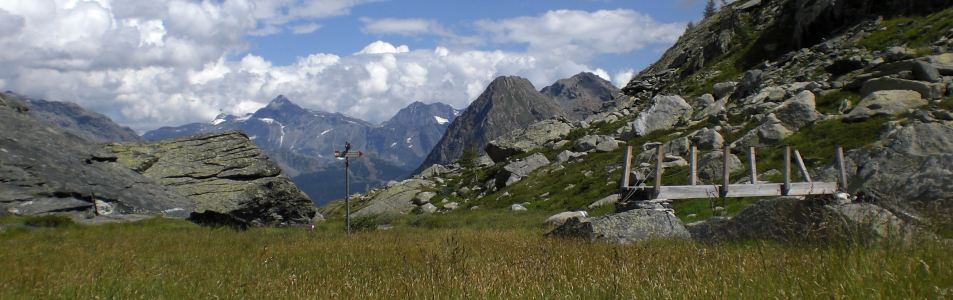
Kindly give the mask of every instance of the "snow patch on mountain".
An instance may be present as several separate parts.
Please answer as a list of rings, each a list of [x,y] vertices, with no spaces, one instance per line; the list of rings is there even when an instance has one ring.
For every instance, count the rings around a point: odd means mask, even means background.
[[[445,124],[449,122],[449,120],[438,116],[434,116],[435,119],[437,123],[441,125]]]

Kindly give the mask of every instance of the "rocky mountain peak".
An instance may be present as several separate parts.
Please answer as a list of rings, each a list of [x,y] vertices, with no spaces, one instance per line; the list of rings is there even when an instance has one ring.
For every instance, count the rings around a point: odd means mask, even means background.
[[[559,80],[554,84],[542,89],[541,93],[554,99],[558,103],[569,118],[577,120],[581,120],[600,111],[604,110],[604,106],[608,106],[615,105],[620,93],[619,89],[614,86],[608,81],[590,72],[583,72],[568,78]]]

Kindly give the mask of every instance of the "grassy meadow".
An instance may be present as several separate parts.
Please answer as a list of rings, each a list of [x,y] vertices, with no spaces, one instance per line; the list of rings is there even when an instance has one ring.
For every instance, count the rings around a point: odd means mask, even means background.
[[[951,247],[934,242],[919,243],[915,246],[884,245],[874,246],[790,246],[761,242],[725,245],[708,245],[683,241],[673,241],[623,245],[542,237],[539,229],[528,227],[492,228],[447,228],[425,229],[401,226],[391,230],[343,234],[339,222],[326,223],[314,231],[298,228],[259,228],[246,231],[201,227],[184,221],[157,219],[129,224],[86,226],[55,223],[28,228],[10,225],[26,223],[21,219],[5,219],[0,242],[0,298],[84,299],[89,298],[316,298],[320,299],[523,298],[708,298],[731,299],[771,298],[878,299],[940,299],[953,297],[953,263]]]

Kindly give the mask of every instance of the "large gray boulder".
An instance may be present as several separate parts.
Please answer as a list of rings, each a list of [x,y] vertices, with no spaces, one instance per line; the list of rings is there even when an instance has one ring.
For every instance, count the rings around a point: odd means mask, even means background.
[[[953,125],[941,123],[925,123],[914,121],[907,125],[897,127],[888,131],[881,143],[847,152],[848,181],[851,192],[868,201],[875,201],[892,209],[927,216],[933,215],[940,211],[953,211]],[[828,177],[834,177],[835,170],[829,169],[826,173]]]
[[[816,111],[815,95],[809,91],[802,91],[792,98],[786,101],[770,112],[776,115],[783,125],[792,130],[796,130],[814,122],[823,116]]]
[[[698,178],[705,182],[715,182],[720,183],[720,180],[723,176],[723,159],[724,155],[722,151],[712,151],[701,156],[698,161],[699,168],[698,171]],[[744,170],[745,168],[741,161],[733,154],[728,153],[728,166],[729,174]]]
[[[53,213],[71,214],[82,218],[105,214],[107,211],[96,211],[96,201],[111,205],[110,215],[148,214],[185,219],[193,211],[194,202],[151,178],[142,175],[116,162],[116,156],[101,149],[100,145],[53,127],[30,116],[28,107],[18,100],[15,95],[0,93],[0,215],[31,215]]]
[[[866,81],[861,90],[862,95],[867,96],[877,91],[894,90],[910,90],[918,92],[923,98],[930,99],[937,99],[943,96],[946,91],[946,85],[941,83],[933,83],[895,78],[883,77]]]
[[[537,153],[523,159],[508,164],[497,174],[496,181],[496,186],[500,188],[511,185],[532,172],[551,163],[543,154]]]
[[[843,118],[848,121],[861,121],[875,116],[886,115],[894,115],[906,112],[910,109],[916,108],[929,104],[926,100],[922,99],[920,93],[909,90],[886,90],[884,91],[876,91],[865,97]]]
[[[619,147],[619,143],[612,136],[594,135],[588,135],[577,140],[574,146],[574,150],[580,152],[596,151],[599,152],[611,152]]]
[[[221,133],[215,133],[168,141],[146,143],[109,144],[105,148],[116,156],[118,162],[169,187],[190,199],[195,204],[195,211],[191,218],[198,222],[215,222],[226,220],[242,225],[260,226],[267,225],[308,224],[317,212],[310,198],[297,188],[290,178],[284,176],[276,163],[272,161],[243,133],[233,131]]]
[[[722,83],[717,83],[713,85],[713,94],[714,98],[719,99],[731,95],[735,90],[738,85],[737,82],[720,82]]]
[[[733,149],[747,149],[747,147],[757,147],[776,144],[780,142],[785,138],[793,134],[793,132],[784,126],[779,118],[777,118],[774,114],[770,114],[763,120],[762,124],[746,133],[738,140],[732,143],[730,147]]]
[[[654,97],[650,106],[647,110],[640,112],[634,121],[628,124],[626,130],[635,136],[644,136],[656,131],[662,130],[671,129],[676,125],[691,118],[692,108],[685,100],[678,96],[667,96],[659,95]]]
[[[653,240],[670,239],[687,239],[691,237],[688,231],[677,217],[667,212],[654,210],[640,209],[635,209],[627,211],[594,218],[570,218],[562,225],[550,232],[549,236],[564,237],[570,237],[621,243],[628,243]]]
[[[576,218],[583,219],[587,218],[587,211],[568,211],[559,213],[549,217],[543,222],[543,229],[546,234],[557,228],[561,226],[565,223],[570,219]]]
[[[573,127],[570,123],[562,119],[551,119],[533,123],[524,129],[516,130],[510,133],[490,142],[485,149],[487,154],[496,162],[502,162],[511,156],[528,152],[541,147],[548,142],[561,139],[569,134]]]
[[[725,141],[723,137],[716,130],[708,128],[703,128],[689,136],[691,144],[696,146],[698,150],[711,150],[722,149]]]
[[[755,69],[746,71],[743,75],[742,79],[738,85],[733,95],[734,99],[740,99],[752,94],[759,89],[760,86],[763,79],[763,71]]]
[[[715,218],[705,221],[692,223],[687,225],[693,239],[706,242],[733,242],[751,240],[768,240],[786,243],[825,242],[836,242],[841,243],[860,242],[864,243],[891,240],[909,240],[915,233],[914,228],[886,209],[870,203],[848,203],[838,204],[815,200],[806,200],[794,197],[782,197],[760,201],[744,209],[732,218]]]
[[[414,179],[410,179],[397,184],[387,187],[379,192],[369,196],[371,197],[366,206],[355,211],[352,216],[357,217],[373,215],[390,214],[405,214],[410,212],[415,208],[414,199],[424,190],[435,186],[432,182],[424,180]]]

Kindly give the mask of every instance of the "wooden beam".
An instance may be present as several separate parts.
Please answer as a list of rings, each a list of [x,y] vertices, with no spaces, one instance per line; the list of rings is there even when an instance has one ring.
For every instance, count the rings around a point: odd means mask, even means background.
[[[790,175],[791,150],[790,146],[786,146],[784,154],[784,171],[783,169],[784,177],[784,181],[783,186],[782,195],[788,195],[790,191],[791,187],[791,173]]]
[[[624,157],[623,173],[621,187],[623,189],[628,188],[630,183],[632,157],[633,146],[628,145],[625,152]]]
[[[690,158],[689,163],[689,185],[697,185],[697,148],[693,144],[690,148],[690,152],[689,154]]]
[[[722,168],[723,182],[721,190],[721,197],[723,198],[727,196],[728,190],[730,184],[729,180],[729,167],[728,169],[729,161],[728,156],[730,155],[729,150],[727,146],[723,144],[723,161]]]
[[[835,151],[836,157],[839,173],[839,189],[846,192],[848,187],[847,178],[847,174],[844,156],[843,147],[837,146]]]
[[[699,185],[689,186],[661,186],[658,193],[654,199],[666,199],[673,200],[714,198],[720,196],[721,190],[721,186],[715,185]],[[735,184],[729,185],[728,192],[725,196],[729,198],[746,197],[764,197],[781,196],[785,195],[784,190],[784,184],[776,183],[768,183],[766,184]],[[832,194],[837,191],[837,184],[833,182],[798,182],[790,184],[790,189],[787,194],[789,196],[799,196]],[[646,189],[655,189],[655,187],[646,187]],[[641,200],[651,200],[649,199],[638,199]]]
[[[807,182],[812,182],[812,180],[804,163],[800,155],[798,150],[794,150],[794,156],[803,180]]]
[[[663,148],[664,148],[663,144],[659,144],[656,149],[657,154],[655,181],[655,188],[656,186],[655,193],[657,196],[660,191],[659,188],[663,184],[661,184],[663,172],[663,168],[664,154]]]
[[[756,156],[756,151],[754,147],[749,147],[748,157],[748,161],[750,173],[750,183],[753,184],[758,184],[757,179]]]

